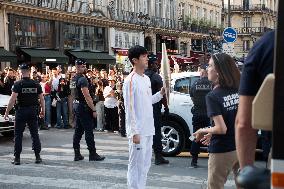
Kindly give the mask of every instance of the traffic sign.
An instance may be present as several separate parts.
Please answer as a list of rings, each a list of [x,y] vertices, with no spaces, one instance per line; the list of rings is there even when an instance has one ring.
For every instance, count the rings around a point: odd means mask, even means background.
[[[237,37],[237,32],[234,28],[230,27],[226,27],[228,28],[225,28],[223,32],[223,36],[224,40],[228,43],[234,43],[236,41]]]
[[[227,54],[233,57],[236,56],[235,50],[234,47],[234,43],[223,43],[222,48],[222,52]]]

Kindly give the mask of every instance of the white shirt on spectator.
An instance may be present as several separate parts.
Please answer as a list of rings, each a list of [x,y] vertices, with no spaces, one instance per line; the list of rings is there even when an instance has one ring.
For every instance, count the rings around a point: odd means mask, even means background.
[[[156,93],[157,94],[152,95],[151,84],[149,77],[145,75],[142,76],[134,72],[133,72],[128,76],[127,76],[124,82],[123,89],[124,103],[125,107],[126,119],[126,127],[127,137],[132,139],[133,135],[138,134],[142,136],[153,136],[155,133],[153,113],[153,108],[152,104],[159,102],[163,97],[160,92]]]
[[[40,82],[40,84],[44,95],[46,93],[45,90],[45,86],[47,82]]]
[[[52,91],[58,91],[59,81],[61,77],[59,74],[57,77],[53,77],[52,84]]]
[[[113,89],[111,86],[107,86],[107,88],[106,86],[103,93],[104,99],[105,97],[104,106],[107,108],[114,108],[118,106],[118,101],[115,97],[109,96],[108,95],[110,94]]]

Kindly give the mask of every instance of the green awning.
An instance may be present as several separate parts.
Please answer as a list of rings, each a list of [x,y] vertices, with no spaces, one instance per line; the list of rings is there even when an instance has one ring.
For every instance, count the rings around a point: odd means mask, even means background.
[[[29,56],[31,62],[37,62],[54,63],[65,63],[67,64],[69,59],[68,58],[67,56],[60,52],[56,50],[48,49],[27,49],[21,48],[21,51],[25,53],[28,57]]]
[[[2,47],[0,47],[0,62],[17,62],[17,56],[11,52],[10,52],[6,50]]]
[[[81,58],[86,60],[88,64],[114,64],[116,63],[116,59],[112,56],[106,53],[100,52],[82,51],[68,51],[71,55],[77,58]]]

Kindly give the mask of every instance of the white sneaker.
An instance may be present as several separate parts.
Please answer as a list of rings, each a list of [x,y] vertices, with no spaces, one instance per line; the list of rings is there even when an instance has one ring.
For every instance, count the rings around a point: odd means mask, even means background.
[[[51,128],[51,124],[48,124],[48,128]]]

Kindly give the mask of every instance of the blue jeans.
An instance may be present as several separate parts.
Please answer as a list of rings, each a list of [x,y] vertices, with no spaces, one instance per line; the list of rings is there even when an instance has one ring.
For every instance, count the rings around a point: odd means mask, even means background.
[[[62,128],[63,127],[62,125],[62,121],[63,119],[63,124],[66,129],[68,126],[68,99],[67,97],[65,98],[61,98],[61,99],[59,102],[58,100],[56,105],[57,119],[57,126],[58,128]],[[62,120],[61,118],[62,116]]]
[[[47,126],[51,124],[51,97],[50,95],[46,95],[45,97],[44,95],[45,105],[45,125]]]

